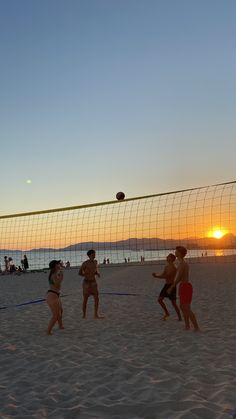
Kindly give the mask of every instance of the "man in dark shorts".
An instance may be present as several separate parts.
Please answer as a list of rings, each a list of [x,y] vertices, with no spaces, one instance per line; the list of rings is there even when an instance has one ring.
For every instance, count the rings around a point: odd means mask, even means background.
[[[97,275],[100,279],[100,274],[98,271],[98,265],[95,259],[96,254],[95,250],[91,249],[86,253],[89,259],[82,264],[79,271],[80,276],[84,277],[83,284],[83,318],[86,318],[86,311],[88,298],[93,295],[94,301],[94,318],[98,319],[99,318],[103,318],[103,316],[99,316],[98,312],[99,302],[99,296],[96,278]]]
[[[167,259],[167,264],[164,269],[164,271],[160,274],[154,273],[152,274],[154,278],[162,278],[166,280],[166,282],[160,293],[158,300],[159,303],[163,309],[165,314],[164,315],[163,320],[166,320],[170,315],[164,302],[164,298],[169,298],[177,314],[179,322],[180,321],[182,320],[180,311],[176,303],[176,287],[173,288],[170,293],[168,293],[168,289],[173,285],[175,278],[177,269],[176,268],[174,264],[174,262],[176,258],[174,254],[171,253],[167,256],[166,261]]]

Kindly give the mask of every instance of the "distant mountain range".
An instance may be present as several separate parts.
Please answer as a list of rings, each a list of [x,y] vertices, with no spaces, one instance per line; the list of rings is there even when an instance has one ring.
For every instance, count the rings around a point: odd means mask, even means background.
[[[113,242],[86,242],[78,243],[62,248],[36,248],[26,252],[34,251],[40,252],[69,251],[86,251],[90,248],[93,248],[97,250],[130,250],[134,251],[145,250],[157,250],[172,249],[179,245],[183,245],[190,249],[229,249],[236,248],[236,236],[230,233],[224,236],[220,239],[206,237],[202,238],[189,238],[178,240],[179,239],[174,239],[146,238],[141,239],[137,238],[130,238],[130,239]],[[7,254],[13,251],[22,253],[22,251],[16,251],[7,249],[3,249],[0,251]]]
[[[185,245],[189,249],[206,248],[211,249],[226,248],[236,248],[236,237],[232,234],[228,234],[220,239],[211,238],[207,237],[203,238],[191,238],[179,240],[177,239],[166,239],[166,240],[158,238],[145,238],[141,239],[137,238],[132,238],[125,240],[114,242],[86,242],[74,244],[59,250],[67,250],[71,251],[82,250],[86,250],[91,247],[93,247],[98,250],[101,249],[121,250],[126,249],[137,251],[138,250],[155,250],[170,249],[174,248],[178,245]]]

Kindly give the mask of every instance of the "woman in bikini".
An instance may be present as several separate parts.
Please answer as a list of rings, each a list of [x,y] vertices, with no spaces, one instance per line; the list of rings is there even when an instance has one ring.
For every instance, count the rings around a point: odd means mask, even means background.
[[[63,279],[63,273],[61,269],[60,261],[52,260],[49,264],[50,271],[48,281],[49,279],[49,288],[47,293],[47,297],[46,301],[52,312],[52,317],[49,322],[47,332],[48,335],[52,335],[52,329],[57,322],[58,322],[60,329],[64,329],[62,319],[62,315],[63,311],[62,304],[60,297],[60,293],[61,283]]]

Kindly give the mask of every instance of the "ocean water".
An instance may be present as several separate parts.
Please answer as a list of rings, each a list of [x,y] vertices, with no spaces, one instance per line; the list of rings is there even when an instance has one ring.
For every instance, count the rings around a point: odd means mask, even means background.
[[[60,251],[56,250],[54,251],[31,251],[25,252],[13,251],[6,254],[2,251],[0,251],[0,262],[2,270],[4,269],[4,256],[12,257],[13,261],[16,266],[20,266],[24,255],[26,253],[29,263],[30,270],[39,269],[47,269],[50,260],[54,259],[63,261],[63,263],[70,262],[71,267],[75,267],[81,265],[82,262],[88,258],[85,251]],[[174,252],[174,249],[158,250],[149,251],[145,250],[131,251],[133,250],[108,250],[107,251],[101,250],[96,251],[96,258],[99,264],[103,263],[104,258],[109,258],[110,264],[124,263],[125,259],[130,262],[136,263],[141,262],[141,258],[144,258],[145,262],[156,262],[165,259],[169,252]],[[200,258],[214,256],[218,258],[225,256],[236,255],[236,249],[192,249],[188,251],[187,258]]]

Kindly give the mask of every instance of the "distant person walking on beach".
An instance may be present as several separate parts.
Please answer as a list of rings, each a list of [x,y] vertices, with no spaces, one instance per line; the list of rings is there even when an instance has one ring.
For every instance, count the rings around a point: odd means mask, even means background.
[[[64,329],[62,319],[62,315],[63,311],[62,304],[60,297],[60,293],[61,285],[63,278],[63,273],[61,267],[60,261],[52,260],[49,264],[50,271],[48,280],[49,282],[49,289],[47,293],[47,297],[46,301],[52,312],[52,317],[48,325],[47,334],[50,335],[52,334],[52,329],[57,322],[58,322],[60,329]]]
[[[29,267],[29,265],[28,260],[26,255],[24,255],[23,263],[24,267],[25,272]]]
[[[176,257],[174,254],[170,253],[166,258],[167,262],[163,272],[160,274],[154,273],[151,275],[155,278],[161,278],[165,279],[166,282],[159,295],[158,301],[161,306],[163,309],[165,314],[164,315],[163,320],[166,320],[170,315],[168,310],[164,302],[164,298],[169,298],[177,314],[179,322],[180,320],[181,322],[181,314],[179,309],[176,303],[176,287],[173,287],[171,294],[167,292],[169,288],[173,285],[177,270],[174,264]]]
[[[191,305],[193,290],[191,283],[189,281],[189,266],[184,258],[187,253],[187,249],[182,246],[177,246],[175,252],[177,258],[179,263],[174,283],[170,287],[168,290],[168,293],[171,293],[174,288],[179,284],[179,288],[180,308],[183,314],[185,323],[185,330],[190,330],[190,320],[193,325],[195,331],[199,331],[199,327],[195,316],[191,309]]]
[[[84,277],[83,284],[83,318],[86,318],[87,301],[90,296],[93,296],[94,300],[94,319],[103,318],[103,316],[99,316],[98,312],[99,302],[99,296],[96,278],[97,275],[100,279],[100,274],[98,270],[98,264],[96,259],[95,261],[96,254],[95,250],[92,249],[87,252],[88,260],[83,262],[79,270],[79,275]]]

